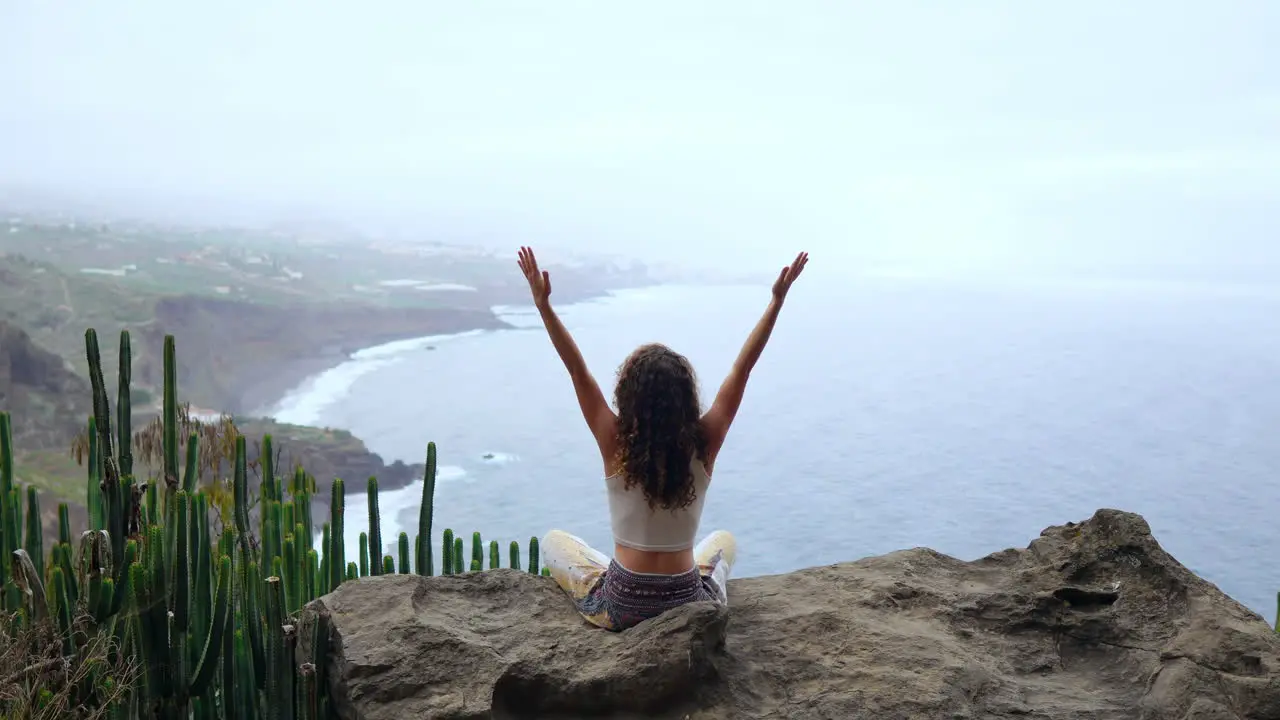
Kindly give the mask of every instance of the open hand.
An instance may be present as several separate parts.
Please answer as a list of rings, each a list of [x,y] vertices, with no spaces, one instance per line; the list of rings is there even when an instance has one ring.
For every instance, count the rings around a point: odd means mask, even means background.
[[[807,263],[808,257],[807,252],[800,252],[796,257],[792,264],[782,269],[772,288],[772,292],[775,299],[780,302],[784,299],[792,284],[801,273]]]
[[[528,247],[521,247],[518,254],[518,263],[530,287],[535,306],[540,309],[547,307],[549,303],[549,297],[551,290],[551,285],[548,272],[544,270],[539,270],[533,250]]]

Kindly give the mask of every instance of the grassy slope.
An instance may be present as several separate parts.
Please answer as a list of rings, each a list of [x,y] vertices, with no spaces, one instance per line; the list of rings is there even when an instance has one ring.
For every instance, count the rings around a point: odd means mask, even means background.
[[[133,336],[134,386],[141,396],[158,397],[161,338],[165,332],[178,336],[180,399],[204,407],[243,411],[243,393],[279,394],[288,388],[263,380],[273,369],[309,358],[338,358],[356,347],[417,335],[459,331],[491,322],[490,305],[523,302],[527,290],[507,259],[434,248],[427,251],[367,243],[317,241],[224,229],[196,231],[138,225],[35,224],[5,221],[0,222],[0,314],[26,330],[37,344],[66,360],[78,377],[88,379],[83,337],[86,328],[97,328],[107,381],[114,385],[119,330],[128,328]],[[269,427],[260,422],[245,429],[251,438],[271,429],[280,447],[297,459],[305,456],[318,478],[338,469],[375,472],[363,443],[349,434],[292,427]],[[68,454],[67,445],[17,449],[19,474],[64,500],[81,502],[84,471]],[[557,294],[565,301],[638,282],[635,277],[598,268],[557,268]],[[475,292],[431,292],[383,284],[390,279],[472,286]],[[46,422],[41,418],[15,418],[15,422]],[[135,397],[135,412],[143,410],[142,397]],[[84,269],[106,270],[116,274],[84,273]]]
[[[117,365],[119,329],[131,330],[135,377],[135,401],[160,395],[146,380],[158,380],[159,344],[145,341],[156,325],[156,304],[163,298],[162,283],[146,279],[68,273],[56,263],[13,252],[30,248],[8,246],[9,255],[0,256],[0,315],[26,330],[36,344],[55,353],[69,364],[76,375],[87,380],[83,389],[87,394],[88,369],[84,346],[85,328],[97,328],[107,382],[114,385]],[[254,423],[244,428],[251,438],[271,430],[279,436],[278,444],[294,459],[306,458],[321,473],[348,466],[371,467],[371,457],[361,441],[348,433]],[[16,447],[15,468],[21,482],[47,490],[53,499],[78,504],[83,501],[85,470],[70,454],[71,437],[62,442],[45,442],[36,447]],[[184,400],[195,394],[207,402],[209,393],[197,387],[206,369],[193,361],[190,377],[180,381]],[[14,417],[15,423],[37,427],[57,424],[52,417]],[[190,280],[177,272],[162,279],[179,287]],[[187,338],[206,352],[208,345],[194,333],[187,333]],[[291,293],[279,293],[267,299],[277,303],[289,301]],[[62,257],[84,257],[83,247]],[[208,293],[209,300],[224,300],[216,293]],[[185,333],[174,329],[180,339]],[[210,380],[226,382],[226,377]],[[180,361],[190,359],[180,354]]]

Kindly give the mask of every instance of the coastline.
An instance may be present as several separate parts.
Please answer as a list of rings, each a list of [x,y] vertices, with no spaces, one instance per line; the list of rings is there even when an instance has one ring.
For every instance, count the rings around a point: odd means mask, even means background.
[[[288,406],[317,402],[314,395],[328,391],[322,385],[326,376],[334,379],[331,390],[341,391],[359,376],[400,355],[417,347],[447,342],[452,339],[493,331],[521,329],[502,319],[499,312],[524,306],[498,303],[489,307],[488,322],[450,326],[447,332],[401,333],[383,336],[380,341],[356,347],[352,344],[326,352],[300,357],[293,361],[274,365],[269,373],[256,372],[251,381],[246,379],[245,391],[240,394],[239,405],[243,412],[233,413],[251,418],[272,418],[275,422],[306,427],[325,426],[312,417],[299,418]],[[425,467],[421,462],[409,463],[397,459],[389,462],[379,454],[369,450],[368,454],[389,472],[377,475],[381,489],[388,492],[401,491],[420,479]],[[568,305],[604,299],[623,291],[647,285],[602,289],[595,292],[568,293],[561,304]],[[343,378],[342,368],[349,368],[352,378]],[[359,364],[368,364],[368,369],[359,368]],[[326,500],[318,496],[316,500],[324,504]],[[330,478],[316,478],[323,483]]]

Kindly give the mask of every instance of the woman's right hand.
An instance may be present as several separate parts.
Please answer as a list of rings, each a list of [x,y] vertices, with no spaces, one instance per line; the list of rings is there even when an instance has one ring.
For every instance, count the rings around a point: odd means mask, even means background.
[[[540,271],[532,249],[528,247],[520,247],[518,259],[518,263],[529,285],[535,306],[541,311],[549,306],[549,297],[551,290],[551,285],[548,272],[544,270]]]
[[[800,252],[791,265],[783,268],[773,286],[772,293],[775,300],[779,302],[783,301],[792,284],[802,271],[807,263],[808,257],[807,252]]]

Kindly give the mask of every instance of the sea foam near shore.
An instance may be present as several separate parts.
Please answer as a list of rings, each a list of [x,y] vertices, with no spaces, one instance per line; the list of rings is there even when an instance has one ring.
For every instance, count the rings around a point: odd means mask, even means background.
[[[278,422],[303,425],[320,423],[324,410],[347,395],[359,378],[375,370],[395,363],[428,347],[482,334],[486,330],[472,330],[454,334],[425,336],[381,344],[354,352],[347,361],[305,381],[287,394],[275,407],[271,414]],[[383,554],[395,555],[394,546],[400,532],[416,535],[416,523],[401,521],[402,509],[416,508],[421,504],[422,480],[416,480],[408,486],[379,492],[380,527],[384,543]],[[345,524],[346,560],[357,561],[359,535],[368,529],[365,521]],[[456,466],[438,466],[437,483],[464,480],[467,476],[466,469]],[[363,486],[347,485],[346,503],[358,502],[363,506],[364,495]],[[366,513],[356,512],[352,518],[364,518]],[[321,543],[321,533],[316,532],[316,545]]]
[[[410,353],[452,340],[482,334],[485,330],[473,330],[454,334],[431,335],[386,343],[355,351],[347,361],[305,381],[290,391],[267,413],[280,423],[310,425],[318,423],[324,410],[348,394],[351,388],[359,378],[377,369],[399,361]]]

